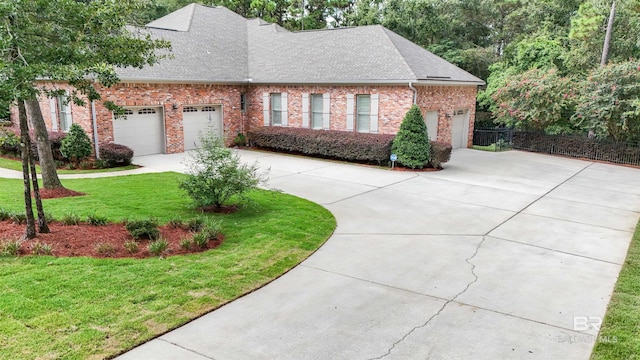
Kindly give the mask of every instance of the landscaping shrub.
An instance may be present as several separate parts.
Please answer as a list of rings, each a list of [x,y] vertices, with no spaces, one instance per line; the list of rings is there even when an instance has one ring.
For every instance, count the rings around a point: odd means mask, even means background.
[[[426,166],[430,159],[430,144],[427,132],[427,128],[419,107],[414,104],[407,113],[400,126],[400,128],[395,138],[391,149],[392,153],[396,154],[398,163],[406,167],[413,168],[422,168]]]
[[[127,241],[124,243],[124,247],[130,254],[137,253],[139,250],[139,244],[135,241]]]
[[[53,253],[53,248],[51,245],[43,243],[36,241],[35,243],[31,244],[30,249],[32,254],[35,255],[52,255]]]
[[[213,206],[218,209],[233,196],[242,196],[247,192],[258,187],[258,185],[266,181],[266,175],[258,172],[258,167],[256,163],[249,165],[241,163],[239,156],[230,149],[224,147],[220,140],[212,136],[201,136],[201,146],[195,150],[187,164],[189,169],[187,178],[179,184],[195,202],[199,206]]]
[[[88,223],[93,226],[102,226],[106,225],[108,221],[107,217],[99,215],[98,215],[94,213],[94,214],[87,215],[87,223]]]
[[[237,146],[246,146],[247,142],[245,135],[242,133],[238,133],[236,137],[234,139],[234,144]]]
[[[60,149],[62,144],[62,140],[68,135],[66,133],[59,131],[53,132],[48,132],[48,138],[54,160],[61,163],[66,161],[66,158],[62,154]],[[37,149],[37,143],[35,135],[32,135],[31,149],[35,160],[38,161],[39,157]]]
[[[132,158],[134,154],[133,150],[128,147],[124,145],[112,143],[107,143],[100,145],[99,151],[100,157],[106,167],[113,167],[130,165]]]
[[[79,125],[75,123],[71,125],[68,135],[62,140],[60,150],[65,158],[78,164],[91,155],[92,151],[91,141],[83,128]]]
[[[153,219],[147,219],[144,220],[127,221],[125,226],[127,230],[134,239],[146,239],[155,240],[159,238],[160,234],[157,221]]]
[[[108,243],[101,243],[103,242],[96,244],[95,249],[96,253],[108,257],[110,257],[114,255],[116,251],[115,247],[112,244]]]
[[[429,165],[437,169],[441,169],[442,167],[441,165],[449,161],[451,157],[452,148],[451,144],[446,143],[442,142],[432,141],[431,144],[431,158],[429,162]]]
[[[379,164],[387,164],[391,151],[391,145],[394,135],[362,133],[330,130],[316,130],[304,128],[272,127],[262,127],[248,133],[251,143],[255,146],[290,152],[296,152],[308,155],[352,161],[358,161],[375,162]]]
[[[0,153],[15,156],[19,156],[20,152],[20,140],[18,136],[14,133],[8,130],[0,130]]]
[[[78,225],[82,222],[80,216],[72,213],[66,213],[61,217],[60,221],[63,225],[68,226]]]
[[[156,256],[160,256],[161,255],[167,250],[168,246],[168,241],[164,239],[160,239],[149,243],[148,247],[148,251],[152,254]]]
[[[19,255],[22,241],[18,240],[8,241],[10,240],[6,240],[1,242],[0,243],[0,256],[15,256]]]

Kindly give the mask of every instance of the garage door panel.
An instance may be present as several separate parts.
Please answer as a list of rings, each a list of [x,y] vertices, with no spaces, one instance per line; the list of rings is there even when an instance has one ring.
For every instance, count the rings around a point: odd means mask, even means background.
[[[452,140],[451,144],[453,149],[465,147],[467,146],[468,130],[468,112],[465,110],[456,110],[452,122]]]
[[[161,108],[145,108],[143,109],[127,109],[126,118],[117,118],[113,120],[114,142],[120,144],[125,145],[131,148],[136,156],[163,153],[164,151],[164,126],[162,116]]]
[[[183,121],[184,143],[185,150],[189,150],[194,149],[200,146],[200,138],[209,134],[213,134],[217,137],[222,137],[222,126],[221,107],[219,106],[203,105],[195,105],[191,106],[185,106],[183,109]]]

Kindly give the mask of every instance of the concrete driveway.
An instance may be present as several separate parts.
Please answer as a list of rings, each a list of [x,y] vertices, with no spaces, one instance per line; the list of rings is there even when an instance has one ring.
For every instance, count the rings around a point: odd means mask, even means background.
[[[270,186],[321,204],[334,213],[339,225],[330,240],[306,261],[269,285],[123,355],[118,359],[298,359],[588,359],[598,331],[593,326],[603,316],[640,212],[640,170],[597,163],[519,152],[490,153],[463,149],[456,151],[444,171],[419,173],[395,171],[258,152],[241,151],[242,158],[271,168]],[[135,158],[136,162],[156,170],[184,170],[179,154]]]

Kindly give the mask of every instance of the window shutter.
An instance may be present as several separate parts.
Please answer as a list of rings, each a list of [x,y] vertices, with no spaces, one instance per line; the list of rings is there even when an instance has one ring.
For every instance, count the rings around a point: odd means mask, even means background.
[[[347,94],[346,99],[347,97],[346,104],[347,108],[346,117],[346,130],[351,132],[354,128],[354,95],[352,94]]]
[[[59,127],[58,128],[57,111],[57,103],[56,98],[50,98],[50,110],[52,127],[52,131],[58,131]]]
[[[309,101],[309,94],[307,93],[302,93],[302,127],[307,128],[309,127],[309,121],[310,123],[309,114],[309,108],[310,110]]]
[[[370,132],[373,133],[377,133],[378,131],[378,124],[379,98],[379,94],[371,94],[371,100],[370,121]]]
[[[287,97],[287,93],[281,93],[282,119],[282,123],[281,121],[282,126],[288,126],[288,107],[287,102],[288,104]]]
[[[323,129],[328,130],[330,129],[330,94],[328,93],[324,93],[323,96]]]
[[[269,126],[270,124],[270,98],[269,93],[265,92],[264,94],[263,92],[263,108],[264,126]]]

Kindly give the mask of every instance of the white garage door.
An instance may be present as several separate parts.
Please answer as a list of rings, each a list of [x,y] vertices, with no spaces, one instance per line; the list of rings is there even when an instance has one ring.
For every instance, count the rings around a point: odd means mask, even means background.
[[[454,114],[452,126],[452,149],[467,147],[467,141],[469,133],[469,127],[468,110],[456,110]]]
[[[430,140],[435,141],[437,140],[438,128],[438,118],[439,114],[438,110],[430,110],[432,111],[427,111],[425,117],[425,121],[427,128],[428,135]]]
[[[126,109],[126,117],[121,117],[113,119],[114,143],[121,144],[130,147],[134,152],[135,156],[163,153],[165,148],[164,143],[164,128],[161,108],[137,108],[135,109]]]
[[[185,150],[189,150],[194,149],[200,146],[200,136],[206,136],[210,133],[219,138],[221,138],[223,134],[221,110],[221,106],[201,105],[183,106],[183,120],[184,142]]]

